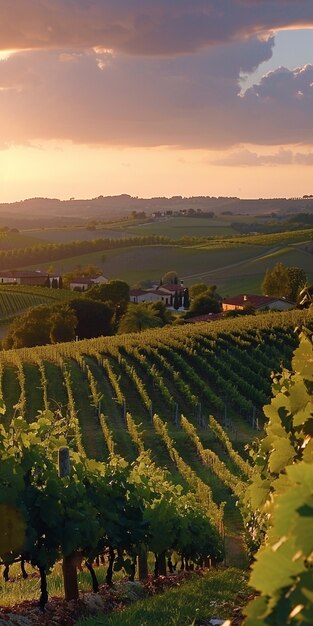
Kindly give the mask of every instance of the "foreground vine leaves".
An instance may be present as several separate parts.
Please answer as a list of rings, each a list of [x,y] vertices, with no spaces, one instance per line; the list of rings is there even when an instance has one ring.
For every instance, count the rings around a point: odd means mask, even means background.
[[[312,333],[306,329],[300,336],[300,347],[295,351],[291,372],[284,370],[281,376],[274,379],[273,389],[274,395],[271,404],[265,407],[264,412],[269,419],[265,437],[254,452],[254,458],[258,472],[247,492],[246,502],[248,506],[252,502],[258,506],[254,516],[255,526],[252,530],[257,536],[257,525],[264,530],[264,541],[256,554],[249,583],[261,594],[246,607],[245,626],[313,625],[313,422],[313,356]]]

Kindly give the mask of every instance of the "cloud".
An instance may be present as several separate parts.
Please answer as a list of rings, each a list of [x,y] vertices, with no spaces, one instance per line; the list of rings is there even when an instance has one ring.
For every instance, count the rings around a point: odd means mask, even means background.
[[[27,0],[1,0],[0,40],[2,49],[47,49],[104,47],[128,54],[141,55],[174,55],[200,51],[205,47],[219,43],[242,41],[252,36],[261,35],[270,31],[288,27],[313,26],[313,5],[311,0],[203,0]]]
[[[290,25],[313,24],[313,1],[266,0],[85,0],[1,0],[0,42],[4,48],[22,50],[0,61],[0,136],[3,144],[24,144],[46,140],[66,140],[89,145],[170,146],[189,148],[222,149],[245,144],[274,145],[313,144],[313,68],[309,65],[291,70],[282,67],[268,74],[242,94],[240,79],[243,73],[250,73],[273,55],[274,38],[270,30]],[[240,157],[251,161],[254,157],[246,153]],[[288,159],[287,150],[276,157]],[[268,155],[268,163],[275,164],[275,158]]]
[[[133,56],[117,54],[109,50],[85,51],[77,49],[22,52],[0,62],[0,132],[3,143],[25,143],[41,140],[71,140],[76,143],[110,145],[151,146],[163,145],[190,148],[226,148],[237,144],[284,145],[295,143],[313,144],[312,116],[313,112],[313,69],[310,65],[292,70],[281,68],[263,78],[261,82],[241,94],[240,77],[242,71],[249,71],[272,55],[273,37],[263,41],[252,38],[244,41],[214,47],[197,54],[167,58],[138,58]]]
[[[246,71],[268,58],[272,54],[273,40],[261,41],[254,39],[210,49],[200,54],[170,58],[137,58],[132,56],[118,55],[109,51],[84,51],[79,50],[30,52],[19,53],[0,63],[0,130],[3,141],[18,143],[41,139],[68,139],[82,143],[148,146],[163,145],[200,146],[217,145],[236,141],[237,130],[229,116],[229,106],[238,100],[240,89],[239,78],[241,71]]]
[[[311,166],[313,165],[313,152],[304,152],[306,153],[294,152],[289,149],[284,149],[282,148],[274,154],[259,154],[248,149],[244,149],[233,152],[224,157],[213,160],[211,163],[218,166],[243,167],[250,167],[274,165],[280,166],[283,165],[291,165],[295,164]]]
[[[291,99],[302,100],[312,99],[313,95],[313,66],[309,64],[290,70],[284,67],[280,67],[276,70],[269,73],[263,77],[259,84],[254,85],[245,92],[245,97],[253,99],[257,98],[264,101],[281,102],[286,98],[287,106]]]

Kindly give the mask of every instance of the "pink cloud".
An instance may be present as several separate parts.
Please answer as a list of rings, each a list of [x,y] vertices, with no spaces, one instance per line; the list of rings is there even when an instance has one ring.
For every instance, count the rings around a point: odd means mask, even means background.
[[[28,0],[1,0],[0,40],[3,48],[27,49],[0,62],[0,137],[4,144],[24,143],[43,140],[71,140],[77,143],[109,145],[153,146],[162,145],[196,148],[219,149],[245,143],[265,145],[313,144],[312,116],[313,112],[313,68],[309,65],[291,70],[280,68],[264,77],[260,82],[241,94],[240,77],[242,73],[249,73],[271,57],[275,39],[268,33],[274,28],[313,22],[313,0],[279,0],[144,0]],[[261,164],[258,159],[246,153],[246,159]]]
[[[46,139],[61,139],[90,144],[146,146],[166,145],[193,148],[222,148],[244,143],[272,144],[313,143],[313,131],[312,122],[313,104],[312,97],[313,69],[310,65],[293,70],[281,69],[271,73],[241,96],[239,79],[241,71],[247,71],[271,55],[273,41],[250,40],[211,48],[201,54],[171,58],[142,58],[89,51],[71,50],[19,53],[0,63],[0,132],[4,143],[24,143]]]

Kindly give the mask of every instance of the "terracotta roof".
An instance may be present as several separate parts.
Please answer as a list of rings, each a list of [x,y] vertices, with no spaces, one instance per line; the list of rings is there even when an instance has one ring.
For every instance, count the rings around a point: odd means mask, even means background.
[[[72,280],[70,283],[71,284],[94,284],[92,279],[88,277],[85,278],[81,277],[77,277],[77,278]]]
[[[269,304],[279,301],[287,301],[283,298],[270,297],[265,295],[241,294],[230,298],[223,299],[222,304],[225,304],[237,306],[252,306],[253,308],[257,308],[266,306]]]
[[[170,284],[160,285],[158,288],[159,291],[163,290],[163,289],[171,292],[182,291],[184,291],[185,287],[183,285],[177,284],[172,284],[172,283]]]
[[[187,323],[206,322],[210,322],[218,320],[225,318],[224,317],[223,313],[207,313],[209,314],[205,314],[198,316],[197,316],[190,318],[188,318],[184,321]]]
[[[8,278],[17,278],[36,277],[40,276],[43,277],[48,277],[48,273],[39,271],[22,271],[18,270],[16,271],[12,270],[14,271],[8,271],[0,272],[0,276]]]
[[[130,296],[136,296],[145,295],[149,292],[147,290],[137,289],[131,289],[129,293],[130,293]]]

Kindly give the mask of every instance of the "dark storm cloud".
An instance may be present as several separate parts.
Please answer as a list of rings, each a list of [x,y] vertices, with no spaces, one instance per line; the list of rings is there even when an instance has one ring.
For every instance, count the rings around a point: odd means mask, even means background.
[[[0,44],[2,49],[41,48],[86,48],[98,46],[138,55],[171,55],[194,52],[214,44],[240,40],[275,29],[313,24],[313,0],[299,0],[295,1],[281,0],[276,1],[262,0],[26,0],[1,0],[0,19]]]

